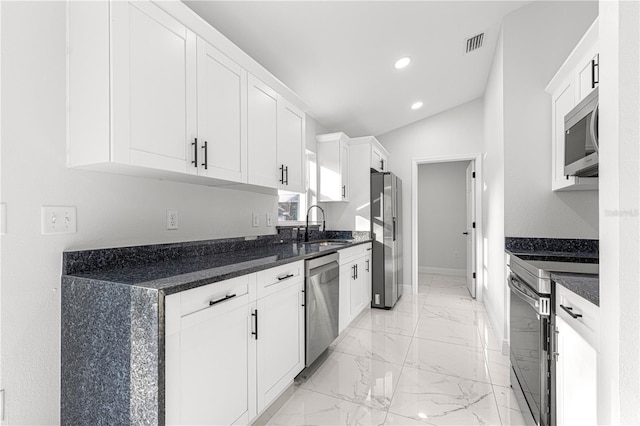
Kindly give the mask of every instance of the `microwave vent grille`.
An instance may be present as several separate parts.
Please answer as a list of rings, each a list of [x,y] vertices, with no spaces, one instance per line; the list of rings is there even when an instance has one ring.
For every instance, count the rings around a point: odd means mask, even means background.
[[[466,40],[466,53],[469,53],[478,49],[482,47],[484,38],[484,33],[480,33]]]

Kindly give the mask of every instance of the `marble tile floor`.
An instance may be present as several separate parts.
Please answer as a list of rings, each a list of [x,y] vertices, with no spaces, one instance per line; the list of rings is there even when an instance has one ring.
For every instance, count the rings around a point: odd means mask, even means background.
[[[366,309],[334,342],[324,363],[305,381],[295,385],[288,400],[264,423],[272,425],[523,425],[524,421],[509,383],[509,358],[502,354],[482,304],[472,299],[467,292],[464,278],[425,274],[419,274],[419,293],[415,295],[405,294],[393,310]]]

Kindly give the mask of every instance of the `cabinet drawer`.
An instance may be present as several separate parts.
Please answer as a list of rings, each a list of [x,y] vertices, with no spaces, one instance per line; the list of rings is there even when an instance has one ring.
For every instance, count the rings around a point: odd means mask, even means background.
[[[304,279],[304,261],[299,261],[257,272],[257,298],[260,298],[275,291],[276,291],[293,282],[297,282]]]
[[[581,297],[559,284],[555,284],[556,292],[556,316],[560,317],[589,343],[594,348],[598,349],[598,342],[600,321],[599,314],[599,307]],[[567,311],[567,310],[575,315],[582,315],[574,319]]]
[[[366,244],[361,244],[354,247],[351,247],[340,250],[339,251],[340,265],[343,265],[355,259],[363,256],[366,254],[371,252],[371,242]]]
[[[211,303],[215,304],[220,303],[231,296],[238,297],[248,294],[250,277],[255,274],[250,274],[231,279],[214,283],[176,294],[180,297],[180,316],[184,316],[212,306]]]

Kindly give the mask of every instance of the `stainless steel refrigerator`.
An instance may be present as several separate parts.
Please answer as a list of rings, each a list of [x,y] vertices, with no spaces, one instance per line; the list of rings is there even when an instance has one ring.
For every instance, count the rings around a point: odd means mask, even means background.
[[[371,173],[371,228],[373,243],[372,280],[372,308],[392,309],[402,294],[402,212],[401,208],[402,200],[401,195],[402,181],[392,173]]]

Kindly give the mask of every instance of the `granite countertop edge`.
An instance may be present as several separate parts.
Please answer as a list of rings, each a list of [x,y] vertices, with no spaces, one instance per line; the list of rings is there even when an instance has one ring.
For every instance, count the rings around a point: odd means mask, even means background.
[[[156,291],[166,296],[172,294],[230,279],[294,262],[310,259],[331,254],[347,248],[369,243],[373,241],[372,239],[360,239],[337,245],[325,246],[320,250],[309,253],[295,254],[278,259],[272,259],[276,254],[266,255],[262,257],[256,256],[256,258],[249,261],[228,264],[221,266],[214,266],[186,273],[167,276],[162,278],[133,283],[129,282],[126,278],[113,278],[109,276],[111,271],[103,271],[62,275],[62,282],[82,281],[94,284],[124,285],[131,287]],[[233,252],[228,252],[224,255],[233,255]],[[147,268],[153,268],[153,265],[148,265]],[[305,245],[297,243],[298,247]],[[126,275],[126,271],[120,275]]]
[[[586,300],[598,306],[599,306],[599,276],[597,275],[586,274],[564,273],[556,272],[558,273],[551,273],[551,279],[556,283],[562,286]]]

